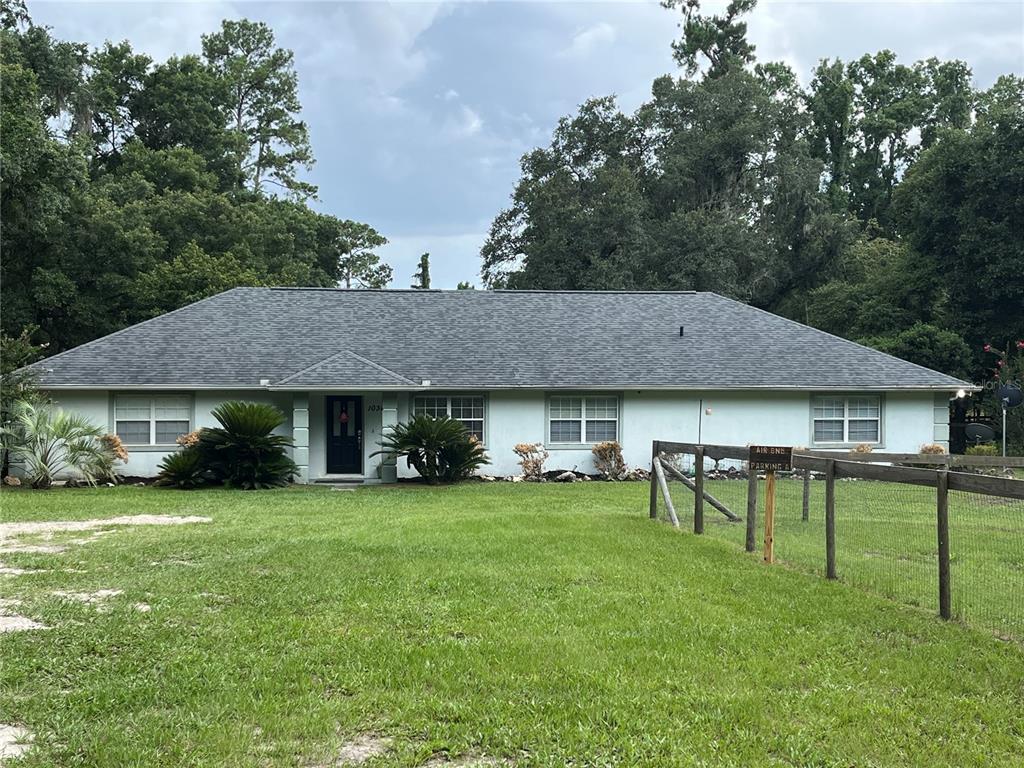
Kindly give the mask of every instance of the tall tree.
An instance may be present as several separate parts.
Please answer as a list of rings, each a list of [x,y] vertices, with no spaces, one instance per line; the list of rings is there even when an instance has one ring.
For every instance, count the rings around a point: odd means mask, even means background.
[[[1024,338],[1024,232],[1020,223],[1024,222],[1024,79],[1006,74],[979,98],[976,123],[968,131],[951,129],[939,132],[934,144],[921,155],[895,193],[901,233],[948,292],[950,322],[976,349],[984,343]]]
[[[417,271],[413,275],[414,282],[411,287],[415,289],[425,290],[430,288],[431,284],[429,258],[429,253],[423,253],[420,258]]]
[[[62,41],[19,15],[8,0],[0,0],[0,68],[3,129],[0,133],[0,241],[3,300],[0,304],[0,330],[17,339],[29,327],[32,343],[47,343],[49,352],[57,352],[238,284],[335,286],[342,280],[386,281],[388,269],[372,252],[384,239],[369,227],[314,212],[302,201],[242,189],[235,123],[229,124],[228,78],[198,57],[175,58],[154,65],[131,51],[129,44],[108,45],[90,54],[84,46]],[[258,113],[254,105],[270,91],[248,97],[245,115]]]
[[[699,70],[701,56],[708,60],[708,76],[716,77],[736,68],[742,68],[754,60],[754,47],[747,39],[747,24],[740,18],[755,7],[757,0],[730,0],[723,15],[706,16],[700,13],[700,0],[662,0],[663,7],[672,9],[679,8],[683,15],[682,27],[683,35],[681,40],[673,42],[672,47],[676,62],[692,75]]]
[[[153,67],[147,75],[141,90],[132,96],[130,109],[135,125],[135,134],[144,145],[152,149],[189,148],[203,159],[207,168],[217,174],[219,188],[227,190],[240,188],[244,180],[233,153],[235,136],[228,130],[228,85],[200,57],[190,55],[182,57],[173,57]]]
[[[300,169],[311,167],[313,160],[307,125],[296,116],[301,111],[292,51],[275,47],[274,35],[268,24],[244,20],[225,20],[219,32],[202,36],[203,56],[226,86],[230,126],[236,142],[235,151],[238,175],[252,190],[260,192],[266,184],[274,185],[299,198],[316,195],[315,187],[299,179]]]
[[[339,221],[337,225],[337,234],[333,241],[338,253],[338,278],[340,285],[346,288],[384,288],[389,284],[393,276],[393,270],[388,264],[382,263],[375,249],[385,246],[388,240],[368,225],[351,221]]]
[[[828,197],[834,210],[847,210],[848,204],[849,166],[853,150],[852,139],[854,132],[854,82],[847,76],[845,66],[841,60],[822,60],[815,69],[805,104],[811,117],[809,136],[812,152],[825,163]]]
[[[89,109],[91,114],[92,136],[98,160],[102,162],[116,162],[126,142],[134,136],[134,122],[131,110],[133,100],[141,92],[151,60],[148,56],[134,53],[128,40],[117,44],[107,43],[90,57],[90,73],[86,86],[89,93]]]

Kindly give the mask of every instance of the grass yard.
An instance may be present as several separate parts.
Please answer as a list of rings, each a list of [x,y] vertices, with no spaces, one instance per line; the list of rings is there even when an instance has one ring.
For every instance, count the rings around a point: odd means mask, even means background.
[[[872,481],[838,481],[836,488],[836,523],[837,571],[840,579],[933,613],[938,613],[938,581],[935,489],[925,487]],[[1024,501],[953,492],[949,496],[952,599],[954,615],[970,623],[1024,643]],[[812,481],[808,521],[802,521],[802,479],[778,479],[775,542],[776,560],[823,577],[825,568],[824,481]],[[706,482],[706,490],[740,515],[745,515],[747,480],[713,480]],[[741,550],[745,540],[745,523],[729,523],[721,514],[705,504],[705,533],[731,542]],[[671,482],[669,487],[683,526],[692,531],[693,493],[679,482]],[[763,544],[763,518],[759,517],[758,548]],[[760,483],[759,515],[763,514],[764,482]]]
[[[444,488],[405,486],[344,492],[307,488],[255,493],[137,488],[3,492],[2,521],[55,521],[144,514],[204,515],[213,521],[176,526],[120,527],[84,543],[67,543],[93,535],[74,532],[20,543],[69,546],[64,552],[20,551],[0,554],[4,565],[41,572],[0,576],[0,597],[21,600],[18,612],[51,628],[0,634],[0,722],[26,727],[36,739],[19,766],[333,766],[353,738],[372,733],[391,737],[390,748],[365,766],[423,766],[444,756],[492,756],[517,766],[1020,766],[1024,760],[1024,648],[794,569],[766,567],[716,536],[697,538],[646,519],[647,485],[590,483],[569,485],[473,484]],[[91,604],[58,596],[57,591],[94,593],[103,588],[123,591]]]

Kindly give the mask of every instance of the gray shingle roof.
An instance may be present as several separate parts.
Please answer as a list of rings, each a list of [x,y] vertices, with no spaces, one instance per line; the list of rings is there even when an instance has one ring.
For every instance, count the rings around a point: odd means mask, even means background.
[[[259,387],[262,379],[282,388],[413,388],[428,379],[432,388],[643,388],[958,389],[966,383],[709,292],[422,291],[238,288],[149,320],[35,364],[43,385],[107,388],[154,387]]]

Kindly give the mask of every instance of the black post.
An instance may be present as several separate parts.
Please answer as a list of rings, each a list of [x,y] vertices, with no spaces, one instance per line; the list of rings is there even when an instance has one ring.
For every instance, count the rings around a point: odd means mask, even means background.
[[[825,502],[826,506],[825,513],[826,555],[826,579],[836,579],[835,522],[835,464],[833,459],[827,459],[826,463],[825,492]]]
[[[746,519],[746,534],[745,551],[751,553],[755,552],[756,544],[757,506],[758,484],[758,479],[757,472],[748,466],[747,512]]]
[[[951,597],[951,577],[948,512],[948,471],[939,471],[937,477],[937,529],[938,551],[939,609],[941,618],[948,620],[952,618]]]
[[[811,471],[809,468],[804,470],[803,479],[802,510],[802,522],[809,522],[809,507],[810,495]]]
[[[695,474],[694,481],[695,485],[694,494],[694,534],[702,534],[704,530],[704,447],[698,446],[695,450]]]

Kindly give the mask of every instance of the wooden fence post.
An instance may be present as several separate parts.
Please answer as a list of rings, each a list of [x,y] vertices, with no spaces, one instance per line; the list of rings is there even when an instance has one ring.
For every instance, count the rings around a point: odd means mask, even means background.
[[[653,462],[653,466],[657,477],[657,481],[661,491],[669,518],[675,528],[679,528],[679,522],[674,507],[660,457],[656,457]]]
[[[704,448],[698,445],[694,455],[695,465],[694,488],[694,534],[702,534],[704,530]]]
[[[833,459],[827,459],[825,470],[825,526],[826,548],[826,579],[836,579],[835,524],[835,463]]]
[[[803,479],[802,510],[802,522],[809,522],[810,489],[811,485],[811,471],[809,468],[804,470]]]
[[[652,446],[652,460],[650,474],[650,507],[649,511],[650,519],[657,519],[657,495],[658,491],[657,480],[654,463],[657,461],[660,452],[659,441],[653,441]]]
[[[756,544],[756,525],[757,511],[758,477],[757,472],[748,468],[747,510],[746,521],[746,534],[745,551],[751,553],[755,552]]]
[[[951,597],[951,576],[948,507],[948,471],[944,470],[937,473],[937,525],[938,559],[939,609],[941,618],[948,620],[952,618]]]
[[[764,561],[768,564],[774,564],[774,528],[775,506],[775,484],[776,480],[774,470],[766,470],[764,517]]]

